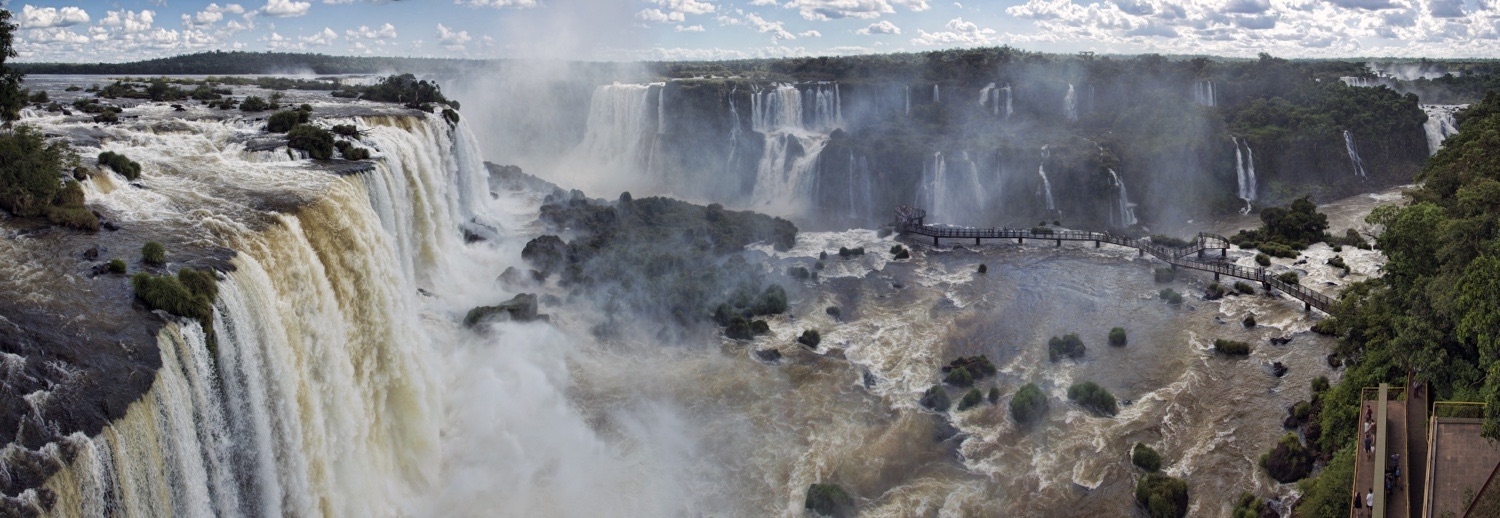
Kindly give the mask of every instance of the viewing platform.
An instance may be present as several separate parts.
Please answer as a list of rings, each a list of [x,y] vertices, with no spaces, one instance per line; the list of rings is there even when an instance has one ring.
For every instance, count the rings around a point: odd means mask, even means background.
[[[1175,268],[1185,268],[1213,273],[1216,281],[1223,275],[1258,282],[1267,291],[1274,289],[1304,302],[1304,310],[1316,309],[1328,314],[1337,301],[1331,297],[1296,283],[1285,282],[1263,268],[1249,268],[1210,258],[1208,252],[1218,250],[1217,259],[1225,259],[1230,244],[1227,238],[1215,234],[1199,233],[1187,246],[1179,248],[1154,243],[1148,238],[1134,238],[1102,232],[1055,230],[1044,227],[1029,229],[991,228],[971,228],[926,224],[926,210],[903,206],[897,208],[895,226],[899,233],[932,237],[934,246],[940,245],[942,239],[973,239],[977,246],[987,239],[1015,239],[1021,245],[1028,240],[1053,241],[1059,247],[1063,241],[1091,241],[1097,249],[1104,243],[1135,248],[1140,255],[1149,254]]]

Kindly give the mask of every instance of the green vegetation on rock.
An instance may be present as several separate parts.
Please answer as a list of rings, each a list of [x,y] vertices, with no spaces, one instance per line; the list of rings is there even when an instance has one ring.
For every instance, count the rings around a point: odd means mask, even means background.
[[[1233,356],[1245,356],[1250,354],[1251,348],[1249,344],[1245,342],[1225,339],[1216,339],[1214,342],[1214,349],[1220,353]]]
[[[1132,448],[1131,457],[1132,463],[1136,466],[1148,472],[1155,472],[1160,470],[1162,461],[1159,453],[1143,443],[1138,443]]]
[[[1189,502],[1188,487],[1184,480],[1158,473],[1149,473],[1138,480],[1135,492],[1136,500],[1145,510],[1147,515],[1153,518],[1181,518],[1186,516]]]
[[[161,243],[154,241],[149,241],[142,246],[142,261],[148,264],[158,266],[164,265],[166,261],[166,249]]]
[[[1108,343],[1113,346],[1123,346],[1127,344],[1127,337],[1125,329],[1121,327],[1115,327],[1110,330],[1108,337]]]
[[[1091,381],[1077,382],[1069,387],[1067,394],[1069,399],[1098,414],[1106,416],[1114,416],[1117,412],[1117,406],[1115,397],[1101,386]]]
[[[1046,396],[1035,383],[1028,383],[1019,389],[1010,402],[1009,407],[1011,416],[1017,423],[1026,424],[1034,422],[1041,418],[1048,411],[1048,404]]]
[[[1050,361],[1056,362],[1064,358],[1077,359],[1082,358],[1085,354],[1086,348],[1078,334],[1070,333],[1061,337],[1053,336],[1048,343],[1048,355]]]

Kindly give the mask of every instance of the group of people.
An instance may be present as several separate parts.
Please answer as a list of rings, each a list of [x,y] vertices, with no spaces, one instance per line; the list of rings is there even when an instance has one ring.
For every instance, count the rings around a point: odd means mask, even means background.
[[[1375,448],[1375,423],[1373,406],[1367,403],[1364,407],[1362,426],[1363,449],[1373,465]],[[1390,456],[1388,467],[1385,471],[1385,493],[1389,495],[1393,489],[1400,488],[1400,475],[1399,454],[1394,454]],[[1354,505],[1355,509],[1367,508],[1373,511],[1374,501],[1373,487],[1363,495],[1355,494],[1354,499]]]
[[[1375,449],[1374,439],[1375,437],[1375,430],[1373,412],[1373,407],[1366,403],[1365,408],[1363,424],[1363,446],[1367,455],[1373,456]]]

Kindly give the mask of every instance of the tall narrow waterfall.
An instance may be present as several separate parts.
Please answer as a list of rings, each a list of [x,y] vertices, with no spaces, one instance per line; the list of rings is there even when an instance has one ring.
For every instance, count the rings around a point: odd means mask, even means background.
[[[1420,105],[1428,118],[1424,124],[1424,128],[1429,146],[1430,155],[1435,154],[1441,149],[1444,140],[1458,132],[1454,116],[1455,112],[1467,107],[1467,105]]]
[[[1130,202],[1127,189],[1123,181],[1113,169],[1108,169],[1114,184],[1117,188],[1118,192],[1117,203],[1116,224],[1121,227],[1129,227],[1138,223],[1134,209],[1136,205]]]
[[[1077,100],[1074,86],[1069,83],[1067,92],[1064,99],[1064,116],[1070,121],[1078,121]]]
[[[910,115],[911,109],[910,86],[904,86],[903,89],[904,93],[905,107],[904,113],[907,115]]]
[[[966,151],[960,154],[959,161],[950,168],[947,159],[942,152],[935,152],[929,164],[924,164],[922,185],[919,186],[918,201],[925,206],[931,215],[938,221],[965,221],[973,218],[975,212],[983,210],[987,199],[984,183],[979,178],[977,164],[972,161]]]
[[[614,84],[600,86],[595,89],[591,101],[584,138],[578,148],[578,153],[587,159],[601,163],[614,163],[637,167],[643,166],[653,139],[649,137],[653,123],[650,110],[650,92],[654,85],[640,84]]]
[[[978,97],[978,104],[982,107],[990,107],[993,101],[992,94],[996,92],[996,86],[994,82],[989,83],[980,90]],[[994,102],[993,106],[995,110],[998,110],[998,102]]]
[[[1008,84],[1002,89],[1005,97],[1004,104],[1004,114],[1005,118],[1009,119],[1013,113],[1012,92],[1012,86]]]
[[[936,104],[941,103],[941,97],[940,88],[938,84],[933,84],[933,103]]]
[[[741,126],[742,123],[737,108],[735,101],[737,92],[737,86],[733,87],[727,100],[731,118],[731,126],[729,134],[729,151],[726,161],[726,171],[733,171],[735,165],[738,152],[740,137],[742,133]]]
[[[1241,151],[1241,143],[1233,136],[1232,141],[1235,147],[1236,159],[1237,187],[1237,197],[1247,203],[1242,212],[1248,214],[1251,209],[1252,202],[1256,199],[1258,190],[1253,159],[1253,151],[1250,147],[1248,139],[1243,145],[1244,152]]]
[[[1343,130],[1343,135],[1346,145],[1346,149],[1349,155],[1355,174],[1363,178],[1367,177],[1366,171],[1363,162],[1359,155],[1351,132],[1347,130]]]
[[[1055,204],[1050,182],[1045,170],[1045,161],[1050,158],[1050,152],[1045,144],[1041,149],[1042,155],[1042,159],[1039,166],[1039,175],[1042,181],[1042,185],[1045,203],[1046,208],[1049,214],[1056,210]]]

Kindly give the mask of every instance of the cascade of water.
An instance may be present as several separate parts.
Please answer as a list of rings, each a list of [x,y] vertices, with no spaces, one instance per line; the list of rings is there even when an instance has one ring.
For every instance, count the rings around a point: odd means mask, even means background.
[[[799,130],[803,128],[803,104],[801,92],[793,85],[779,85],[767,90],[759,90],[752,95],[752,129],[757,132],[768,133],[782,131]]]
[[[1436,154],[1441,148],[1444,140],[1458,132],[1454,116],[1455,112],[1468,106],[1466,105],[1420,105],[1428,117],[1424,124],[1424,129],[1429,146],[1429,155]]]
[[[904,106],[904,114],[909,115],[911,110],[910,86],[904,86],[903,88],[905,105]]]
[[[584,138],[575,152],[584,160],[591,164],[615,164],[632,172],[647,166],[655,132],[650,130],[652,125],[650,92],[653,85],[635,84],[611,84],[597,87],[592,95]]]
[[[1253,151],[1250,147],[1248,140],[1243,144],[1244,154],[1241,150],[1241,143],[1233,136],[1232,141],[1235,147],[1236,159],[1237,187],[1237,197],[1246,202],[1246,206],[1242,209],[1241,213],[1248,214],[1252,207],[1252,203],[1257,197],[1257,189],[1253,159]]]
[[[991,93],[997,88],[994,82],[989,83],[980,90],[978,97],[978,104],[981,106],[988,106],[991,101]]]
[[[666,123],[667,119],[665,114],[666,112],[665,93],[667,89],[667,84],[662,84],[657,92],[657,119],[656,124],[657,134],[666,134]]]
[[[1351,131],[1343,130],[1343,134],[1346,145],[1346,149],[1350,158],[1352,166],[1356,175],[1362,178],[1367,177],[1364,165],[1357,151]]]
[[[941,103],[941,99],[940,88],[938,84],[933,84],[933,104]]]
[[[828,131],[841,126],[841,109],[839,105],[839,96],[837,92],[837,84],[832,90],[823,85],[819,85],[808,90],[813,104],[813,119],[811,125],[807,129],[818,131]]]
[[[834,97],[835,119],[834,125],[840,128],[844,126],[844,121],[842,115],[842,103],[839,83],[834,83]]]
[[[1076,104],[1076,93],[1073,85],[1069,83],[1067,92],[1064,99],[1064,116],[1070,121],[1077,121],[1078,115]]]
[[[739,114],[735,103],[735,99],[737,92],[737,85],[733,87],[727,100],[732,122],[729,134],[729,152],[726,161],[726,172],[733,171],[741,133],[741,123]]]
[[[826,135],[810,135],[790,132],[768,134],[764,152],[758,166],[756,180],[752,193],[752,205],[758,209],[779,213],[794,212],[802,201],[806,200],[813,185],[814,175],[820,154],[829,141]]]
[[[1131,203],[1128,197],[1128,193],[1125,185],[1117,173],[1112,168],[1108,170],[1118,191],[1117,203],[1118,207],[1117,216],[1117,224],[1122,227],[1129,227],[1138,223],[1134,210],[1135,204]]]
[[[1013,113],[1012,92],[1012,88],[1008,83],[1003,89],[1005,96],[1005,116],[1008,120]]]
[[[1054,199],[1049,179],[1046,174],[1045,167],[1045,161],[1050,158],[1050,152],[1045,144],[1042,148],[1042,159],[1039,166],[1039,176],[1041,177],[1046,209],[1050,213],[1056,210]]]
[[[1211,107],[1216,106],[1216,99],[1215,86],[1212,81],[1197,81],[1194,85],[1194,102],[1198,104]]]

